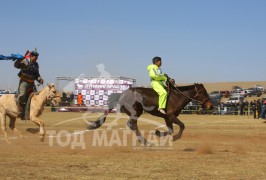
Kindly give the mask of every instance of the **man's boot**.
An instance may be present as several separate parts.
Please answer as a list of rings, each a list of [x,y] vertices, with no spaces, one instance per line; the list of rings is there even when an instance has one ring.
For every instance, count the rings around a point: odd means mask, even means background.
[[[17,106],[18,104],[18,109],[19,113],[18,116],[19,118],[20,116],[21,120],[26,120],[25,117],[25,104],[18,103]]]

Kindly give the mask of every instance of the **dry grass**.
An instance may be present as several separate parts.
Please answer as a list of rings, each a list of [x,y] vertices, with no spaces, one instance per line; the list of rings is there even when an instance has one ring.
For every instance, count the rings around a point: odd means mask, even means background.
[[[250,117],[245,116],[179,115],[180,119],[185,123],[186,127],[182,139],[173,143],[173,149],[163,150],[134,150],[131,144],[132,138],[128,137],[129,145],[124,147],[114,146],[108,147],[92,146],[93,136],[93,132],[86,132],[85,137],[86,149],[79,147],[71,150],[71,146],[61,147],[56,143],[50,148],[47,136],[45,142],[39,142],[38,138],[38,134],[32,134],[25,130],[28,128],[35,128],[34,123],[17,121],[17,127],[21,130],[25,137],[23,138],[11,139],[11,144],[8,145],[2,140],[3,136],[1,133],[0,150],[0,179],[115,179],[127,179],[131,178],[136,179],[204,179],[265,179],[266,149],[265,136],[266,138],[266,124],[259,120],[254,120]],[[64,130],[71,132],[75,130],[86,130],[86,124],[82,119],[66,122],[62,124],[54,126],[57,123],[74,118],[79,118],[84,114],[78,113],[45,113],[43,117],[46,123],[46,129],[59,131]],[[139,126],[141,130],[154,130],[157,126],[144,122],[140,122]],[[122,133],[125,126],[126,120],[122,118],[114,129],[119,129],[118,133]],[[147,115],[142,117],[158,122],[164,123],[161,119]],[[91,114],[86,116],[87,120],[95,120],[98,114]],[[110,115],[105,123],[110,123],[115,119],[115,115]],[[9,131],[8,133],[10,137],[17,137]],[[112,131],[108,131],[108,137],[111,136]],[[177,125],[174,132],[178,131]],[[101,129],[106,129],[105,125]]]

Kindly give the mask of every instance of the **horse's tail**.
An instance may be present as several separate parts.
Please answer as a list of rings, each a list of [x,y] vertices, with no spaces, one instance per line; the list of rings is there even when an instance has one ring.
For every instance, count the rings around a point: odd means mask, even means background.
[[[88,129],[96,129],[102,126],[102,125],[105,121],[108,114],[115,108],[117,108],[118,102],[121,96],[121,93],[114,93],[110,95],[108,99],[108,110],[105,111],[104,114],[99,117],[97,121],[93,122],[90,122],[89,127],[88,125]]]
[[[106,110],[103,115],[102,115],[98,118],[99,119],[93,122],[89,122],[88,129],[92,129],[90,130],[95,129],[96,129],[102,126],[103,123],[104,125],[107,116],[112,110],[113,108]]]

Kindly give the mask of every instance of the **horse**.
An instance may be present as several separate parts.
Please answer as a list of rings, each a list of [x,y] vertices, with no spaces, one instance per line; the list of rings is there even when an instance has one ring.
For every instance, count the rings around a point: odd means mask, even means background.
[[[58,104],[61,100],[60,96],[57,95],[57,93],[56,89],[53,84],[49,85],[48,85],[38,92],[33,94],[30,104],[30,109],[29,120],[33,122],[39,126],[40,140],[43,141],[44,139],[45,131],[44,126],[44,122],[39,118],[41,115],[47,103],[51,103],[56,106],[58,105]],[[1,127],[5,137],[5,141],[9,142],[7,134],[6,121],[6,116],[8,116],[10,120],[9,125],[10,129],[22,137],[22,136],[21,132],[17,129],[15,127],[16,118],[20,117],[19,116],[19,112],[16,103],[15,95],[13,94],[5,94],[0,97],[0,117]]]
[[[144,111],[154,116],[160,117],[164,119],[167,127],[169,131],[163,132],[156,130],[155,135],[160,136],[173,135],[173,141],[180,139],[185,128],[184,122],[183,124],[178,117],[182,110],[189,102],[193,100],[197,102],[203,106],[201,107],[210,108],[211,106],[211,102],[208,94],[203,84],[196,84],[186,86],[182,86],[171,88],[169,88],[167,101],[166,114],[162,114],[158,109],[158,94],[151,88],[136,87],[130,88],[124,91],[121,95],[118,101],[120,107],[120,111],[126,113],[130,117],[126,125],[138,136],[140,142],[145,144],[148,143],[145,139],[141,134],[138,128],[137,123],[138,118],[142,115]],[[97,129],[104,123],[109,112],[111,112],[114,106],[110,106],[106,112],[96,121],[88,123],[88,129]],[[179,132],[174,136],[173,124],[179,125]]]

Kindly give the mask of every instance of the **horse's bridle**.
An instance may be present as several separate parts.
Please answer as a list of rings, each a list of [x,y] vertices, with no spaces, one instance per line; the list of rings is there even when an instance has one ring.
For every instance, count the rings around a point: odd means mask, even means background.
[[[186,95],[180,90],[176,87],[175,86],[172,82],[169,81],[176,90],[184,96],[190,99],[191,100],[192,100],[203,105],[211,98],[207,98],[203,99],[203,101],[196,100],[195,98],[199,97],[200,95],[198,92],[197,86],[195,85],[194,84],[195,87],[196,95],[192,98]]]
[[[203,101],[199,101],[194,99],[193,100],[198,102],[203,105],[207,103],[206,102],[210,100],[210,98],[204,98]],[[200,94],[198,92],[197,86],[195,85],[196,96],[195,94],[194,98],[196,98],[200,96]]]
[[[53,95],[49,92],[51,91],[47,92],[44,86],[42,84],[43,88],[44,92],[45,91],[47,98],[47,99],[50,103],[54,98],[61,97],[58,95]]]

